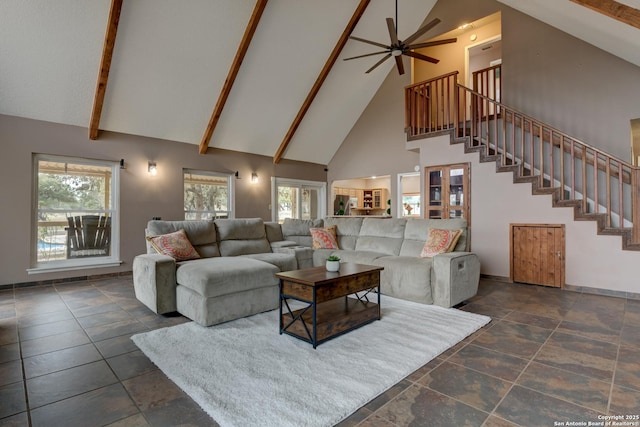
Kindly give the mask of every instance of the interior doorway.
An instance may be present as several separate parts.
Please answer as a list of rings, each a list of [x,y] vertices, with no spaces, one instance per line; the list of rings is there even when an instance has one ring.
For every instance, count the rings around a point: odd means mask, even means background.
[[[640,118],[636,119],[631,119],[631,148],[632,164],[635,166],[640,166]]]
[[[468,87],[472,88],[473,84],[472,77],[474,72],[500,64],[502,59],[502,47],[501,34],[479,42],[469,45],[465,47],[465,79]]]

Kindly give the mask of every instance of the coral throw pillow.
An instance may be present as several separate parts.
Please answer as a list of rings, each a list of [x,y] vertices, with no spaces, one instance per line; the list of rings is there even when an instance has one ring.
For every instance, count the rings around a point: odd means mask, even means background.
[[[181,261],[200,258],[200,256],[188,239],[184,229],[181,229],[175,232],[158,236],[149,236],[147,238],[152,246],[158,253],[170,256],[179,261]]]
[[[420,255],[420,257],[432,257],[437,254],[451,252],[454,248],[463,230],[451,230],[430,228],[428,232],[428,236],[424,246]]]
[[[313,249],[338,249],[338,246],[336,234],[336,224],[328,227],[322,228],[310,228],[310,232],[312,237],[313,245]]]

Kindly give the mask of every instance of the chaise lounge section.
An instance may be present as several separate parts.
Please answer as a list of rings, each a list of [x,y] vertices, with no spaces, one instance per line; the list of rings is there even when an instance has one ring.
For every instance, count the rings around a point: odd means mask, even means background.
[[[177,311],[204,326],[211,325],[278,308],[278,281],[275,276],[277,272],[298,269],[295,251],[273,252],[267,239],[264,222],[258,218],[246,219],[229,219],[193,221],[149,221],[145,232],[147,237],[168,235],[183,230],[196,253],[194,259],[177,261],[174,257],[158,253],[147,239],[147,253],[134,258],[133,264],[134,288],[136,297],[154,312],[161,314]]]

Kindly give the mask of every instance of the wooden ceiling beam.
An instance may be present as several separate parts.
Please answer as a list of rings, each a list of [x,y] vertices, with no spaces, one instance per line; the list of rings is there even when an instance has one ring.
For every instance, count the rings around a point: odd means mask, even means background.
[[[257,1],[235,56],[212,114],[199,146],[199,154],[205,154],[208,148],[211,139],[234,83],[240,68],[267,3],[268,0],[257,0]]]
[[[94,96],[94,100],[92,110],[89,127],[89,138],[95,141],[98,137],[99,126],[110,69],[112,58],[123,0],[112,0],[109,15],[104,41],[99,73]]]
[[[339,56],[347,41],[370,2],[370,0],[361,0],[355,11],[331,53],[295,118],[276,153],[273,162],[277,164],[282,158],[290,142],[307,112],[311,104],[318,93],[325,80]]]
[[[640,10],[614,0],[571,0],[572,2],[581,5],[631,26],[640,29]]]

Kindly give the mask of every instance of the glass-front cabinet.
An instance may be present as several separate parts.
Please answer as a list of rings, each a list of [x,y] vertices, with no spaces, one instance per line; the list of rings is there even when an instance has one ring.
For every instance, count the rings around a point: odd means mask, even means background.
[[[469,172],[470,168],[468,163],[462,163],[460,164],[444,165],[428,167],[425,170],[425,187],[427,191],[428,202],[425,207],[425,217],[433,219],[452,218],[465,218],[470,225]]]

